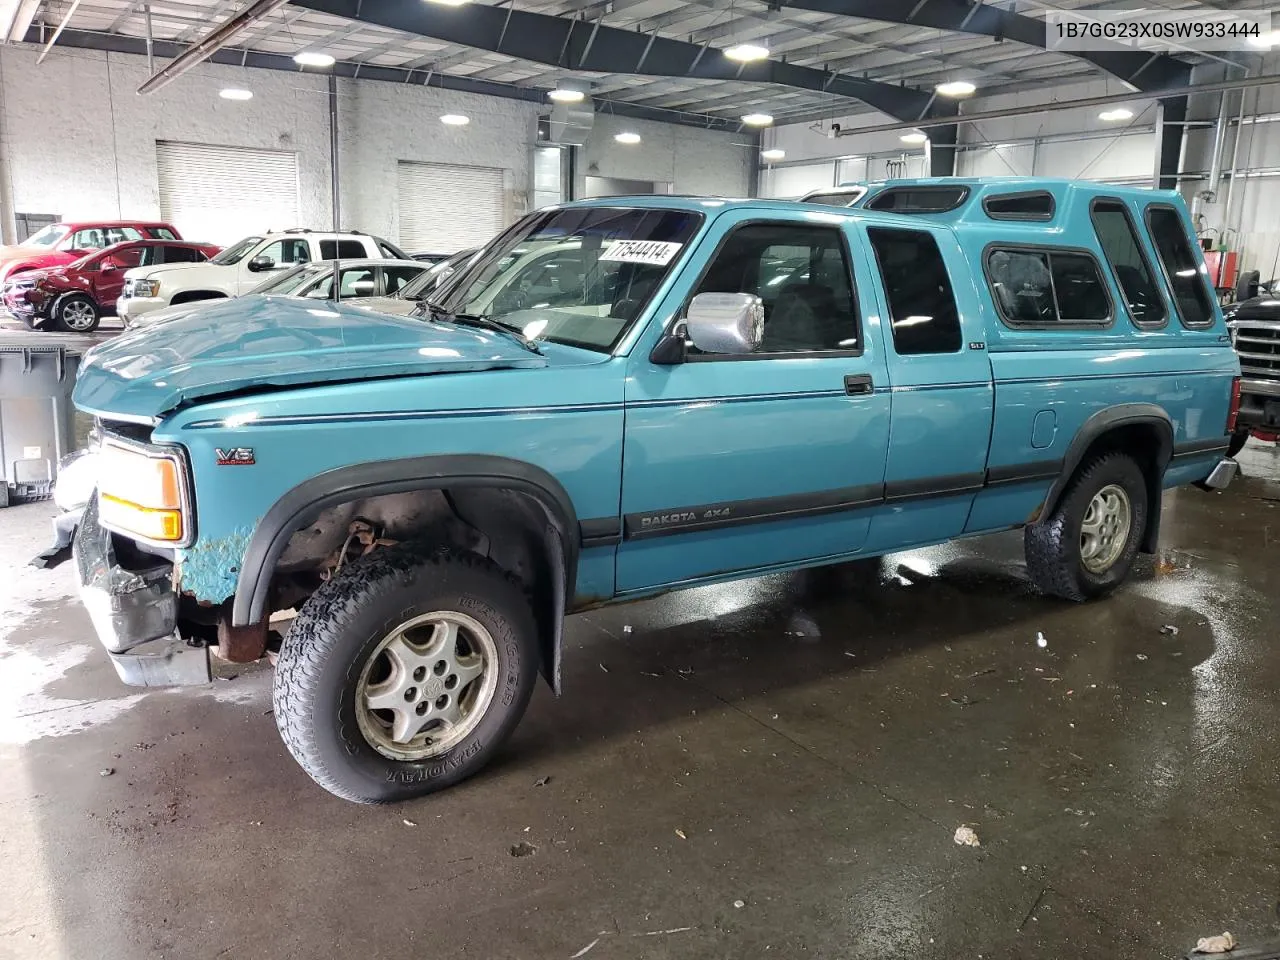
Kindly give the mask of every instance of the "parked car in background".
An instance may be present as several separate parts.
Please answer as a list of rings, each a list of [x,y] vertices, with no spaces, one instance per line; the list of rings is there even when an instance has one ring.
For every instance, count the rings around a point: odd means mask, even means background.
[[[10,277],[23,272],[68,264],[90,253],[122,242],[149,239],[180,240],[181,236],[173,226],[159,221],[83,221],[51,224],[17,245],[0,247],[0,284]]]
[[[147,239],[116,244],[63,266],[21,273],[5,282],[0,296],[7,311],[34,328],[56,327],[71,332],[89,332],[97,327],[101,318],[116,314],[116,303],[122,291],[127,270],[137,267],[204,262],[222,249],[215,245],[191,242]]]
[[[416,278],[394,294],[381,296],[362,301],[362,305],[382,313],[397,315],[409,315],[424,310],[424,301],[429,301],[476,253],[475,248],[458,252],[429,267]]]
[[[137,268],[127,272],[123,291],[117,303],[117,312],[129,324],[145,313],[186,303],[240,296],[257,286],[272,273],[313,261],[383,258],[410,260],[399,248],[380,238],[361,233],[332,233],[295,229],[277,233],[249,236],[234,244],[206,263]]]
[[[1250,435],[1266,441],[1274,441],[1280,438],[1280,297],[1266,293],[1229,306],[1225,312],[1232,340],[1240,360],[1242,375],[1240,383],[1240,410],[1229,453],[1233,455],[1243,448]]]
[[[431,269],[427,264],[413,260],[364,259],[338,262],[339,288],[337,297],[333,297],[334,262],[317,261],[300,265],[271,278],[245,294],[245,298],[259,295],[288,296],[363,302],[366,297],[377,300],[392,299],[409,284]],[[129,330],[183,317],[219,302],[214,301],[195,301],[143,314],[125,323]]]

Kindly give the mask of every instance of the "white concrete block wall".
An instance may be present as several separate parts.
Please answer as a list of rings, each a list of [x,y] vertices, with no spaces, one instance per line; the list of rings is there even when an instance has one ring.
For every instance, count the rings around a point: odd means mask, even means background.
[[[291,151],[298,153],[300,216],[305,224],[328,225],[330,218],[328,123],[325,78],[204,64],[155,93],[140,97],[134,91],[148,76],[145,58],[74,49],[56,50],[37,68],[32,47],[0,47],[0,82],[3,86],[5,147],[15,209],[20,212],[51,213],[67,217],[159,217],[156,140],[168,140]],[[253,89],[254,99],[242,102],[222,100],[217,91],[229,85]]]
[[[135,90],[148,76],[145,57],[57,47],[38,68],[34,46],[0,46],[0,128],[9,181],[7,191],[17,212],[55,214],[66,217],[152,218],[160,215],[155,141],[163,140],[293,151],[298,155],[300,226],[328,227],[332,221],[327,77],[319,75],[202,64],[156,93],[138,97]],[[508,222],[528,209],[536,116],[547,108],[537,103],[410,85],[343,79],[339,81],[341,225],[398,238],[397,161],[405,160],[494,167],[503,169]],[[746,196],[754,150],[753,137],[600,114],[579,162],[578,173],[673,183],[675,192]],[[244,102],[221,100],[218,90],[230,86],[252,89],[254,98]],[[472,119],[466,128],[447,127],[438,120],[443,113],[463,113]],[[641,133],[642,143],[633,147],[616,143],[613,136],[625,128]]]
[[[507,223],[527,212],[533,145],[539,104],[420,86],[343,79],[339,83],[340,174],[344,225],[396,239],[399,235],[397,203],[397,165],[400,160],[498,168],[504,171]],[[470,117],[469,125],[454,128],[440,122],[439,116],[452,113]]]
[[[584,177],[595,176],[669,183],[675,193],[721,196],[746,196],[755,147],[753,135],[720,132],[598,113],[586,144],[579,155],[577,194],[581,195]],[[641,135],[641,142],[630,146],[616,143],[614,137],[625,130]]]

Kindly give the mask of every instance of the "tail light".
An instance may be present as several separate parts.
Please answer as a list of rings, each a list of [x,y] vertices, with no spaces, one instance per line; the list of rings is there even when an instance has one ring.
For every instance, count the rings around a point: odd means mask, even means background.
[[[1226,434],[1230,435],[1235,433],[1241,402],[1241,377],[1233,378],[1231,399],[1226,426]]]

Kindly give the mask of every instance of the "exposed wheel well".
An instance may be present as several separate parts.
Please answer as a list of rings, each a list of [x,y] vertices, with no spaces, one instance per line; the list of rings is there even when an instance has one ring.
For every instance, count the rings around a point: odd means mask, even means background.
[[[171,305],[176,305],[207,300],[226,298],[226,294],[216,291],[206,291],[198,290],[196,291],[185,291],[174,295],[170,302]]]
[[[1148,553],[1156,552],[1159,531],[1164,472],[1172,453],[1172,430],[1167,420],[1156,418],[1142,418],[1127,420],[1120,420],[1089,436],[1078,437],[1069,454],[1063,477],[1051,490],[1041,516],[1047,518],[1057,506],[1070,483],[1083,467],[1101,455],[1112,452],[1119,452],[1131,457],[1138,464],[1146,481],[1148,500],[1147,522],[1141,542],[1142,551]]]
[[[440,478],[440,486],[421,486],[422,481],[400,481],[391,492],[364,497],[331,495],[296,508],[286,495],[277,506],[288,519],[275,524],[272,508],[250,545],[233,606],[233,622],[242,625],[264,621],[272,612],[302,604],[339,562],[392,542],[442,543],[486,557],[520,580],[529,594],[538,624],[544,677],[558,692],[561,625],[576,571],[576,519],[566,515],[573,507],[557,483],[554,492],[518,479],[470,477]]]

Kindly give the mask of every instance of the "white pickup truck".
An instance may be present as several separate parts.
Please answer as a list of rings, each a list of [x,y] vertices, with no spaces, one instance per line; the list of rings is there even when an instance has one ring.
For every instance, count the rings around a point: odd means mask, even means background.
[[[127,326],[143,314],[170,306],[199,301],[238,296],[257,286],[273,272],[289,269],[301,263],[321,260],[382,258],[409,259],[403,252],[386,240],[362,233],[328,233],[297,229],[282,232],[246,237],[204,263],[135,268],[126,271],[122,295],[117,302],[117,312]]]

